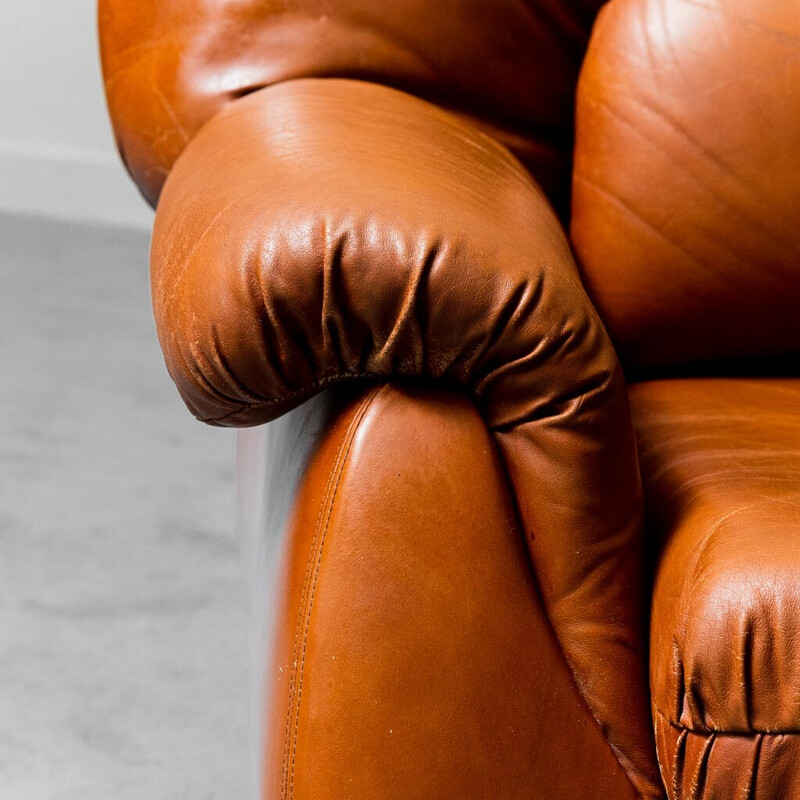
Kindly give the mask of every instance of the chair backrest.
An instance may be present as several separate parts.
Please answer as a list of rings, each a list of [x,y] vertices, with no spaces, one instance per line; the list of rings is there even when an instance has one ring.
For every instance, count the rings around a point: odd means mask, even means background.
[[[597,20],[578,86],[572,234],[585,281],[628,368],[677,369],[704,363],[800,357],[800,0],[611,0]],[[469,119],[510,148],[538,180],[564,219],[568,218],[575,84],[600,0],[436,0],[392,0],[140,0],[99,0],[100,34],[107,95],[120,152],[137,184],[153,206],[176,158],[200,127],[228,102],[265,86],[299,77],[350,77],[383,83],[423,97]]]
[[[410,92],[466,117],[505,144],[525,163],[563,214],[568,210],[575,85],[592,24],[601,0],[391,0],[144,0],[99,0],[100,38],[108,101],[120,151],[131,174],[154,206],[168,172],[185,145],[204,122],[231,100],[271,84],[300,77],[347,77],[377,82]]]
[[[754,368],[769,360],[792,366],[800,356],[800,0],[612,0],[597,20],[578,88],[572,236],[586,283],[627,367],[659,371]]]

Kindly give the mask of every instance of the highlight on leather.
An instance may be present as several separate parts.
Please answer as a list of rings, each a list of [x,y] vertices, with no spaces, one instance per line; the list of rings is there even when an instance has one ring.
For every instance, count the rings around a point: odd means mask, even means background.
[[[532,172],[561,212],[567,214],[569,197],[575,84],[594,16],[604,0],[525,0],[491,3],[479,0],[144,0],[99,0],[100,39],[107,97],[119,149],[130,172],[150,203],[155,205],[166,177],[178,155],[206,121],[230,102],[250,92],[299,77],[333,77],[366,80],[405,90],[464,116],[512,149]]]
[[[800,589],[800,492],[800,378],[695,378],[651,381],[631,386],[630,395],[652,532],[662,540],[653,593],[650,656],[651,689],[660,765],[672,798],[744,797],[767,800],[800,796]]]
[[[593,33],[578,87],[572,235],[586,286],[610,332],[624,365],[651,369],[707,363],[754,361],[800,356],[800,327],[797,323],[800,289],[800,12],[796,0],[613,0],[602,12]]]
[[[640,482],[625,387],[614,351],[580,283],[568,245],[552,210],[525,169],[501,145],[451,114],[401,92],[357,81],[297,80],[256,92],[223,109],[187,146],[167,180],[157,213],[151,260],[154,310],[167,365],[186,403],[197,417],[213,424],[243,426],[269,421],[331,383],[354,378],[420,378],[462,387],[479,406],[504,461],[545,609],[580,690],[629,777],[644,797],[660,796],[642,655],[642,542]]]

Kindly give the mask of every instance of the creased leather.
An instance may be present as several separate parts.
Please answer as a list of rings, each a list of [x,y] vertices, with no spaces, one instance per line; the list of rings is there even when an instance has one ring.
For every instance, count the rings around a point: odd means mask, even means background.
[[[733,734],[710,731],[698,731],[670,724],[656,711],[655,726],[658,749],[671,800],[789,800],[800,796],[800,732],[780,733]]]
[[[405,90],[465,116],[511,148],[530,169],[563,214],[568,209],[575,83],[594,15],[604,0],[518,0],[498,2],[483,0],[151,0],[99,0],[99,12],[102,55],[108,101],[121,154],[136,182],[154,206],[173,162],[202,124],[228,103],[248,92],[298,77],[334,77],[367,80]]]
[[[456,384],[476,398],[505,463],[546,611],[581,692],[634,784],[646,797],[661,795],[653,760],[648,700],[642,673],[640,484],[625,388],[616,356],[583,290],[559,224],[529,174],[502,146],[448,113],[403,93],[358,81],[300,80],[261,90],[229,106],[204,127],[175,164],[159,204],[151,258],[154,310],[167,365],[187,405],[200,419],[220,425],[254,425],[273,418],[326,385],[352,377],[410,377]]]
[[[653,381],[634,385],[630,390],[651,528],[664,542],[656,573],[651,626],[651,687],[657,725],[659,757],[673,799],[721,797],[790,798],[781,786],[800,786],[800,761],[797,740],[800,735],[800,411],[800,378],[722,378]],[[760,743],[773,751],[760,770],[751,764]],[[701,770],[703,786],[696,791],[689,776]]]
[[[800,288],[800,5],[796,0],[615,0],[601,11],[581,75],[577,99],[572,235],[585,282],[626,368],[683,370],[690,365],[736,365],[769,357],[777,361],[800,357],[800,327],[797,323]]]

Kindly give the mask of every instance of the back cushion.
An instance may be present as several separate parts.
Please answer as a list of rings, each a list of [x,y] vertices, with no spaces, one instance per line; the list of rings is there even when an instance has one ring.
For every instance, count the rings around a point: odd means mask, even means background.
[[[710,362],[743,362],[800,355],[800,0],[612,0],[597,20],[579,85],[572,229],[575,248],[588,287],[628,368],[678,368]]]
[[[508,146],[526,164],[562,213],[568,209],[575,85],[593,20],[602,0],[142,0],[98,0],[101,45],[108,102],[121,155],[146,197],[155,205],[166,176],[180,152],[199,127],[230,100],[268,85],[298,77],[347,77],[383,83],[433,101],[469,119]]]

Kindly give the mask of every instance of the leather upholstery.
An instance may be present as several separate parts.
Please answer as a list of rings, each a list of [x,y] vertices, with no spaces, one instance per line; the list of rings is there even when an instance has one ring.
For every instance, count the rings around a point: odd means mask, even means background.
[[[631,800],[638,797],[576,689],[537,596],[511,498],[492,440],[474,406],[460,394],[382,384],[348,394],[312,455],[296,498],[278,596],[284,598],[272,663],[267,670],[272,698],[263,797],[290,800],[405,800],[409,798],[535,800],[580,797],[590,800]]]
[[[671,800],[778,800],[800,796],[799,582],[800,378],[670,379],[630,387],[647,495],[647,533],[656,555],[647,691],[643,648],[644,576],[640,476],[626,390],[605,323],[631,375],[797,373],[800,360],[800,7],[796,0],[611,0],[596,21],[577,91],[575,169],[570,175],[576,79],[600,0],[396,0],[99,0],[101,47],[109,106],[122,158],[157,213],[151,261],[154,310],[167,366],[192,413],[210,424],[249,426],[267,422],[325,390],[318,409],[345,392],[328,428],[303,438],[303,468],[292,466],[294,499],[267,682],[264,798],[427,797],[655,798],[664,795],[654,760],[653,726],[663,780]],[[557,217],[566,218],[573,181],[571,230],[580,276]]]
[[[572,234],[585,281],[627,368],[681,368],[692,364],[800,357],[800,327],[796,321],[800,292],[800,9],[796,0],[615,0],[601,12],[581,76],[577,107],[577,133]]]
[[[572,142],[574,88],[593,17],[603,0],[516,0],[507,3],[488,0],[391,0],[153,0],[99,0],[99,18],[106,91],[120,151],[136,182],[153,205],[176,158],[202,125],[230,101],[264,87],[301,77],[355,78],[400,88],[461,114],[511,148],[531,170],[561,211],[567,208]]]
[[[664,539],[656,573],[651,630],[651,684],[660,763],[673,798],[788,798],[800,795],[800,580],[800,378],[746,379],[653,380],[630,388],[652,532]]]
[[[582,694],[629,774],[643,793],[660,792],[651,751],[647,694],[643,676],[640,485],[627,399],[619,366],[600,322],[582,290],[564,235],[540,191],[519,163],[501,145],[450,114],[403,93],[363,82],[299,80],[255,92],[219,113],[187,147],[168,178],[159,206],[151,256],[154,311],[168,368],[190,409],[205,422],[235,426],[265,423],[322,388],[345,379],[411,377],[459,385],[477,400],[504,459],[547,613]]]

